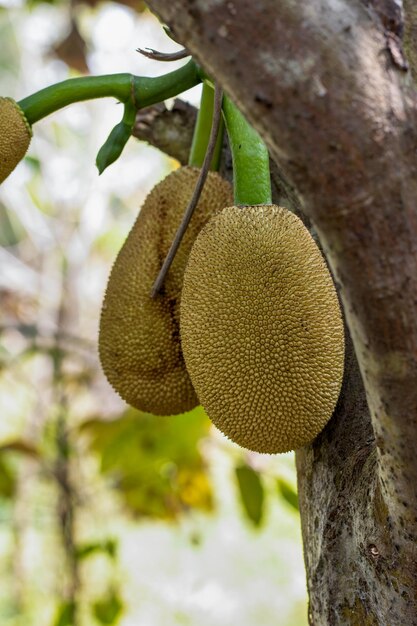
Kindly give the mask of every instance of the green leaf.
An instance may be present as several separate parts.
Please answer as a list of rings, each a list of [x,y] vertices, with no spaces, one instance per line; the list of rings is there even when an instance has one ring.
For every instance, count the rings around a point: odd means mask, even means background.
[[[102,174],[105,169],[119,158],[125,146],[131,135],[136,115],[136,110],[131,102],[126,102],[124,105],[124,112],[122,121],[115,126],[110,133],[109,136],[99,151],[96,158],[96,165],[100,175]]]
[[[75,604],[72,602],[67,602],[59,606],[57,612],[55,619],[52,626],[73,626],[75,613]]]
[[[22,335],[22,336],[28,339],[35,339],[38,337],[39,333],[38,326],[35,324],[19,324],[17,325],[17,329]]]
[[[15,453],[38,460],[40,458],[39,453],[34,447],[22,440],[13,440],[0,445],[0,497],[7,498],[11,498],[15,495],[16,481],[15,474],[9,463],[9,452]]]
[[[15,212],[10,211],[3,203],[0,203],[0,245],[3,247],[14,246],[27,236],[26,231]]]
[[[41,161],[37,158],[33,156],[27,154],[24,158],[25,163],[27,163],[32,170],[32,171],[36,173],[40,173],[41,171]]]
[[[297,511],[299,511],[298,495],[296,491],[293,487],[289,482],[282,478],[277,478],[277,486],[278,492],[282,499],[286,501],[291,507]]]
[[[131,129],[124,123],[120,121],[112,130],[109,136],[98,152],[96,159],[96,165],[101,176],[105,169],[119,158],[127,142],[131,135]]]
[[[113,590],[109,595],[93,604],[93,614],[99,623],[109,625],[115,624],[120,616],[123,606],[121,599]]]
[[[211,481],[199,447],[200,440],[208,435],[210,423],[202,408],[198,407],[192,411],[166,419],[129,409],[118,419],[110,421],[97,419],[91,420],[83,425],[82,431],[89,436],[91,449],[101,456],[101,471],[111,479],[127,506],[134,515],[160,519],[174,519],[185,510],[191,508],[207,511],[212,510],[213,506]]]
[[[82,545],[77,548],[77,557],[79,560],[87,558],[90,556],[99,552],[103,552],[107,554],[111,559],[115,558],[117,551],[117,543],[114,539],[109,539],[102,542],[93,542]]]
[[[33,458],[39,460],[40,456],[39,451],[30,444],[22,440],[15,439],[0,445],[0,455],[6,452],[13,452],[21,454],[25,456]]]
[[[263,517],[264,501],[264,491],[260,476],[260,474],[247,465],[241,465],[235,468],[235,469],[241,500],[246,514],[249,519],[256,526],[260,526]]]
[[[0,457],[0,496],[7,499],[11,499],[14,495],[16,486],[16,480],[15,476],[10,468],[3,458]]]

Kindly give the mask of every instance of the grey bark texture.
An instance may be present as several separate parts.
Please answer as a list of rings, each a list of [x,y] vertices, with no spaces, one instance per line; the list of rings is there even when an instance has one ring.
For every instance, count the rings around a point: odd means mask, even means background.
[[[414,0],[404,0],[404,47],[410,67],[411,73],[415,82],[417,81],[417,6]]]
[[[296,189],[302,208],[317,231],[338,286],[354,348],[348,354],[343,392],[333,419],[311,447],[296,452],[305,556],[310,600],[310,623],[315,625],[352,624],[395,626],[417,625],[417,462],[414,450],[417,435],[417,100],[415,87],[417,14],[411,0],[403,8],[397,0],[312,0],[308,3],[289,0],[153,0],[149,3],[208,72],[217,79],[265,139],[278,166],[279,176]]]
[[[197,113],[194,107],[179,99],[175,99],[172,109],[168,109],[164,103],[159,103],[155,105],[141,109],[137,113],[133,133],[135,137],[150,144],[184,164],[187,162],[193,135],[193,131]]]

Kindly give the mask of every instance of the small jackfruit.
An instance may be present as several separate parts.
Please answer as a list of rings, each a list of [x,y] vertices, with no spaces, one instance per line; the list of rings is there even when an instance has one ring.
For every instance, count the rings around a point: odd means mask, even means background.
[[[330,273],[318,248],[307,229],[294,214],[279,206],[266,205],[240,208],[228,207],[208,222],[195,241],[185,270],[181,307],[181,340],[186,365],[199,400],[216,426],[233,441],[250,450],[267,453],[284,452],[298,448],[311,442],[331,417],[340,392],[344,366],[344,328],[337,296]]]
[[[210,172],[196,209],[160,292],[153,300],[150,296],[151,289],[170,246],[195,186],[199,173],[198,168],[184,167],[171,173],[154,188],[147,197],[138,217],[117,257],[109,278],[101,314],[99,340],[99,351],[102,367],[109,382],[127,403],[141,410],[158,415],[174,415],[190,410],[199,404],[184,364],[179,335],[179,309],[184,269],[193,243],[202,226],[217,212],[232,202],[233,195],[231,185],[214,172]]]
[[[32,133],[31,128],[22,110],[19,106],[13,99],[6,97],[0,97],[0,183],[4,181],[25,155],[30,143]]]

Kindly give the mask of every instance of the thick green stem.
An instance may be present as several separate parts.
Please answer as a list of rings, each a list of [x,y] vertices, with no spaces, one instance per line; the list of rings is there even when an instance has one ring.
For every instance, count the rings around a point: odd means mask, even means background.
[[[134,77],[134,103],[138,109],[153,105],[164,100],[175,96],[193,87],[202,81],[201,71],[195,61],[190,60],[187,64],[180,68],[162,76],[149,78],[150,77]]]
[[[229,98],[224,97],[223,104],[223,111],[232,153],[234,180],[234,197],[236,205],[246,205],[271,204],[271,189],[268,151],[263,141],[259,135],[248,123]]]
[[[201,80],[198,66],[191,60],[181,68],[159,77],[139,77],[128,73],[69,79],[60,83],[47,87],[25,98],[18,103],[25,115],[27,120],[31,125],[54,112],[72,103],[93,99],[107,97],[113,97],[124,103],[130,100],[137,109],[152,105],[163,100],[174,96],[198,84]]]
[[[205,82],[203,84],[199,110],[197,117],[189,159],[189,165],[199,167],[203,164],[208,145],[212,125],[214,102],[214,88]],[[221,120],[215,148],[210,166],[210,170],[218,170],[220,163],[221,153],[223,142],[224,125],[223,120]]]

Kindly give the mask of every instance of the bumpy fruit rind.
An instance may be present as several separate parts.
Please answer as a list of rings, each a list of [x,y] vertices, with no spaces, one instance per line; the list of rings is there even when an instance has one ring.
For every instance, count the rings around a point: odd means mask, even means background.
[[[277,206],[227,207],[203,228],[193,246],[185,272],[181,308],[181,338],[185,362],[199,400],[216,426],[230,439],[247,449],[267,453],[287,452],[310,443],[323,428],[332,415],[340,392],[344,367],[344,328],[338,300],[331,276],[320,251],[308,231],[297,217],[285,209]]]
[[[180,344],[179,325],[179,311],[184,269],[193,243],[202,226],[217,212],[232,202],[233,196],[231,186],[216,173],[210,172],[198,205],[160,292],[153,300],[150,296],[150,292],[194,189],[199,173],[198,168],[184,167],[171,173],[155,187],[148,196],[113,266],[107,287],[100,320],[99,351],[102,367],[110,384],[129,405],[156,415],[174,415],[190,410],[199,403],[186,369]]]
[[[32,135],[31,128],[23,112],[18,105],[13,99],[6,97],[0,97],[0,183],[4,181],[26,154]]]

